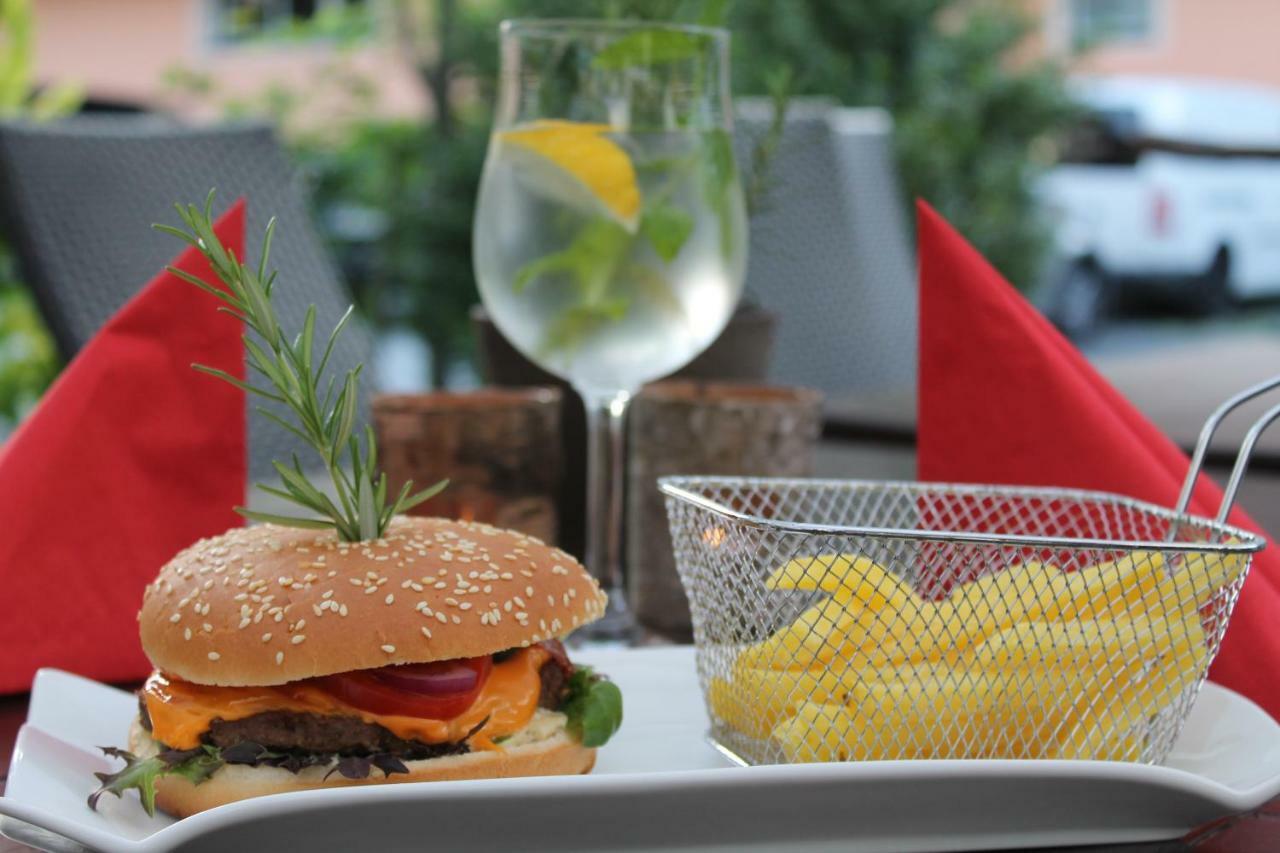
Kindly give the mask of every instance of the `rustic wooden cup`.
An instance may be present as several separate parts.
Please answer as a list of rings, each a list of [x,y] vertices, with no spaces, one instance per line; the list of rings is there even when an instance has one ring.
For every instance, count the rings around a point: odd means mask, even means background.
[[[492,389],[463,393],[442,392],[407,395],[375,395],[372,410],[382,469],[387,472],[390,492],[395,494],[406,479],[412,479],[418,489],[445,478],[451,483],[441,494],[413,509],[412,514],[439,516],[480,521],[534,535],[551,544],[557,539],[557,503],[562,479],[560,418],[561,392],[554,388]]]
[[[660,476],[683,474],[802,477],[812,475],[815,447],[821,432],[822,395],[810,389],[686,381],[669,381],[648,385],[631,404],[629,431],[627,563],[629,600],[642,627],[665,638],[682,642],[693,640],[688,604],[675,569],[664,501],[655,483]]]

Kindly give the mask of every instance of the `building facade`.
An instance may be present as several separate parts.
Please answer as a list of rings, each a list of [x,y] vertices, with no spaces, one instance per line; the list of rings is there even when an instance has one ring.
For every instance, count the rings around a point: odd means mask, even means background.
[[[1026,8],[1042,23],[1027,49],[1031,54],[1062,59],[1073,72],[1093,74],[1131,74],[1202,77],[1256,84],[1280,89],[1280,2],[1276,0],[1024,0]]]
[[[164,109],[186,115],[218,115],[231,104],[249,104],[270,94],[289,92],[306,100],[306,111],[318,116],[332,115],[351,94],[353,80],[369,81],[374,103],[368,109],[381,115],[421,115],[429,110],[428,97],[409,57],[378,21],[374,0],[34,0],[36,73],[38,82],[73,81],[83,86],[92,103],[129,108]]]

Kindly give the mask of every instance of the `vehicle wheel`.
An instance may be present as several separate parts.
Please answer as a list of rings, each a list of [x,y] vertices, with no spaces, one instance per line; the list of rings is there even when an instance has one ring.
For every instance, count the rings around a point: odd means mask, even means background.
[[[1051,286],[1049,318],[1066,336],[1074,340],[1082,340],[1095,333],[1107,318],[1112,310],[1113,290],[1106,276],[1091,260],[1076,260],[1059,272]]]
[[[1226,249],[1221,249],[1215,256],[1211,266],[1197,282],[1193,298],[1193,309],[1202,316],[1210,316],[1230,310],[1234,302],[1230,287],[1230,256]]]

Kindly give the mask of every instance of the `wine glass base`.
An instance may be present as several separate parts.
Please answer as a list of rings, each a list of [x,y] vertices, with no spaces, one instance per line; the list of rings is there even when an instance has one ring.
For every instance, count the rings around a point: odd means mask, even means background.
[[[605,613],[599,620],[576,629],[571,638],[575,641],[585,643],[622,643],[633,646],[638,638],[638,631],[634,616],[627,604],[621,590],[610,591]]]

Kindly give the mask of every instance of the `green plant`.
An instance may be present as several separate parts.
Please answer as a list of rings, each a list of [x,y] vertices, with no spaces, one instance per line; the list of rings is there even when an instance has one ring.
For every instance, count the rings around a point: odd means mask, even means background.
[[[255,269],[227,250],[216,236],[212,214],[214,194],[211,190],[202,209],[194,205],[176,205],[185,229],[160,224],[154,227],[193,246],[206,257],[221,287],[172,266],[167,270],[225,303],[218,310],[231,314],[255,334],[243,334],[247,366],[267,381],[265,385],[244,381],[220,369],[196,364],[195,369],[223,380],[276,406],[257,409],[314,450],[330,476],[333,498],[311,483],[296,455],[291,466],[274,460],[283,488],[257,484],[262,491],[314,513],[307,517],[283,516],[236,508],[247,519],[296,527],[335,530],[344,542],[381,538],[392,517],[427,500],[445,488],[445,480],[415,494],[411,480],[388,502],[388,477],[377,469],[377,442],[371,427],[365,426],[363,449],[355,429],[361,364],[347,369],[340,386],[332,374],[322,390],[332,348],[354,309],[350,307],[330,333],[318,359],[315,355],[315,305],[307,310],[302,329],[291,340],[283,330],[271,299],[278,273],[267,269],[275,219],[267,227],[261,256]]]
[[[341,54],[319,72],[325,90],[340,87],[348,95],[344,112],[318,127],[307,125],[308,92],[272,85],[251,98],[226,98],[212,78],[181,68],[170,69],[165,78],[177,93],[220,106],[229,117],[266,116],[279,125],[297,163],[309,179],[319,228],[340,261],[362,311],[380,324],[406,323],[424,335],[431,347],[434,385],[443,385],[448,365],[469,354],[472,341],[468,310],[478,301],[471,255],[471,230],[479,181],[487,146],[498,59],[497,32],[501,19],[520,16],[636,18],[710,24],[723,23],[728,4],[723,0],[492,0],[459,4],[453,0],[401,0],[387,8],[396,43],[413,64],[431,97],[436,117],[431,122],[374,118],[377,84],[352,70]],[[764,186],[771,140],[766,137],[743,163],[749,203]],[[374,225],[356,239],[338,224],[353,214]],[[454,82],[466,78],[476,95],[459,99]],[[786,69],[775,65],[775,78],[786,81]],[[775,89],[779,104],[785,108],[786,91]]]
[[[36,402],[40,394],[56,376],[59,366],[59,359],[52,340],[44,327],[27,291],[11,277],[4,277],[0,282],[0,436],[6,431],[7,425],[15,424]],[[0,244],[0,268],[6,266],[4,247]]]
[[[957,226],[1010,280],[1028,287],[1037,276],[1048,237],[1035,214],[1031,185],[1039,167],[1031,156],[1037,142],[1057,132],[1074,114],[1059,69],[1048,64],[1015,65],[1011,55],[1028,34],[1033,23],[1011,4],[980,0],[793,0],[784,4],[760,0],[737,0],[728,19],[734,32],[736,90],[741,93],[768,91],[767,69],[779,61],[794,70],[794,93],[831,96],[848,105],[885,107],[893,116],[899,173],[907,195],[926,198]]]
[[[36,87],[34,80],[34,45],[33,12],[30,0],[0,0],[0,118],[28,118],[36,120],[53,119],[75,111],[83,100],[83,92],[79,86],[65,83],[41,89]]]
[[[56,349],[17,273],[15,262],[0,233],[0,437],[29,409],[56,375],[59,365]],[[83,99],[79,85],[62,84],[40,89],[35,85],[33,70],[34,58],[33,20],[31,0],[0,0],[0,119],[50,120],[75,112]]]
[[[478,299],[471,264],[471,228],[479,177],[487,143],[487,125],[468,117],[458,122],[451,136],[441,133],[437,125],[412,121],[368,119],[351,123],[338,134],[295,139],[293,153],[309,177],[322,228],[340,259],[364,313],[383,323],[407,323],[424,335],[432,347],[435,384],[442,385],[448,363],[467,353],[470,337],[468,310]],[[368,240],[353,240],[332,225],[331,212],[355,209],[371,215],[377,226]]]

